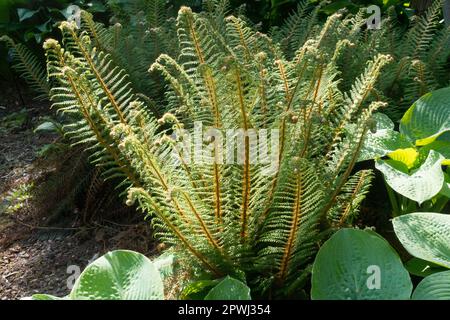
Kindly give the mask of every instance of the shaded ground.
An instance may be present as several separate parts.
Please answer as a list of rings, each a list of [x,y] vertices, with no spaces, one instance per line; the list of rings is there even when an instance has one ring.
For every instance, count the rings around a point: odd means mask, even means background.
[[[0,299],[18,299],[29,296],[35,293],[47,293],[62,297],[70,292],[68,285],[72,284],[79,272],[85,268],[89,261],[98,257],[109,251],[117,249],[127,249],[139,251],[148,255],[153,255],[147,240],[151,237],[140,238],[135,235],[146,235],[145,225],[141,225],[120,227],[115,225],[106,230],[107,226],[100,227],[95,230],[85,230],[81,229],[76,232],[67,230],[33,229],[15,221],[9,221],[7,226],[2,232],[2,236],[0,240]],[[0,224],[5,224],[4,219]]]
[[[33,129],[42,122],[42,117],[50,113],[48,103],[24,102],[14,89],[6,89],[0,95],[0,299],[19,299],[37,293],[47,293],[59,296],[66,295],[69,291],[68,285],[72,284],[78,271],[82,271],[91,259],[115,249],[130,249],[149,255],[156,254],[148,223],[142,222],[142,217],[137,214],[114,217],[110,220],[100,217],[96,217],[87,223],[80,223],[76,208],[71,212],[67,212],[63,220],[49,222],[49,207],[58,205],[58,203],[42,203],[34,200],[34,191],[56,170],[53,162],[44,160],[38,155],[42,147],[54,141],[57,137],[50,135],[40,135],[33,133]]]

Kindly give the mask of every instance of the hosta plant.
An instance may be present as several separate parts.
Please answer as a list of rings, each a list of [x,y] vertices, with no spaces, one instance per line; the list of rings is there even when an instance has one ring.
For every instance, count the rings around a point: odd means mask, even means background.
[[[450,258],[450,216],[437,213],[413,213],[394,218],[393,223],[395,232],[398,238],[409,253],[417,259],[429,263],[422,265],[428,269],[434,269],[432,273],[424,278],[418,285],[413,294],[412,298],[417,300],[438,299],[450,300],[450,269]]]
[[[76,281],[69,295],[63,298],[59,298],[45,294],[38,294],[33,296],[33,300],[57,300],[61,299],[74,300],[160,300],[164,299],[164,293],[163,282],[159,272],[154,263],[142,254],[130,251],[121,250],[110,252],[99,258],[87,266]]]
[[[371,230],[343,229],[334,234],[321,248],[315,260],[312,272],[312,285],[311,298],[315,300],[403,300],[409,299],[412,291],[412,284],[408,272],[404,267],[398,255],[386,240]]]
[[[443,210],[450,199],[450,181],[448,165],[450,161],[450,88],[444,88],[426,94],[413,104],[400,121],[399,133],[394,128],[394,123],[382,114],[375,115],[374,119],[376,123],[372,132],[368,132],[359,160],[376,159],[376,168],[382,172],[387,184],[394,215],[417,211],[417,202],[423,211],[432,210],[439,212]],[[398,195],[394,194],[393,189]]]
[[[148,258],[141,254],[136,252],[125,250],[119,250],[110,252],[99,258],[86,267],[77,280],[69,295],[61,298],[46,294],[34,294],[32,300],[164,300],[164,291],[163,278],[168,276],[165,269],[169,267],[167,262],[169,257],[162,256],[152,262]],[[207,294],[205,300],[250,300],[250,290],[242,281],[227,277],[217,282]]]
[[[312,272],[312,285],[311,298],[332,300],[393,299],[434,300],[450,300],[450,226],[450,216],[437,213],[412,213],[393,218],[393,224],[395,233],[404,247],[414,258],[403,265],[398,255],[386,240],[371,230],[343,229],[335,233],[320,249],[315,260]],[[424,278],[413,291],[413,285],[407,272]]]

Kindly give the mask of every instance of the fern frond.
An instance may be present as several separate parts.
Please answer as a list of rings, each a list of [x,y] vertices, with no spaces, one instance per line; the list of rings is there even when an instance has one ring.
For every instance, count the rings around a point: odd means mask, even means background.
[[[283,170],[282,177],[277,189],[273,211],[266,219],[261,238],[257,241],[262,248],[258,254],[258,259],[261,264],[257,267],[276,273],[275,280],[280,287],[286,279],[297,277],[299,271],[309,263],[316,249],[315,243],[317,235],[317,225],[320,220],[321,212],[320,210],[323,196],[317,174],[311,165],[304,160],[300,159],[295,163],[286,163],[281,170]]]
[[[333,222],[336,226],[340,227],[348,225],[352,225],[356,218],[362,201],[363,201],[371,186],[371,182],[374,177],[372,170],[363,170],[358,172],[348,180],[349,181],[343,186],[341,194],[336,198],[337,206],[333,208],[333,210],[328,213],[329,220]]]
[[[9,37],[5,35],[0,38],[0,41],[5,42],[11,53],[14,62],[13,67],[18,74],[25,80],[32,90],[36,92],[39,95],[35,99],[42,100],[47,99],[50,89],[50,85],[47,80],[47,76],[44,68],[41,64],[39,59],[27,48],[22,44],[16,43]]]
[[[432,2],[432,3],[423,16],[415,16],[414,18],[413,27],[408,32],[405,37],[406,38],[401,47],[402,50],[406,52],[414,59],[421,59],[427,52],[431,43],[432,43],[434,34],[438,27],[442,6],[442,0],[437,0]]]
[[[318,30],[318,14],[321,8],[321,5],[311,6],[310,2],[306,0],[303,0],[298,3],[296,11],[289,16],[280,30],[272,30],[272,35],[277,42],[281,43],[281,49],[289,56],[296,52],[306,41],[307,39],[314,38]]]

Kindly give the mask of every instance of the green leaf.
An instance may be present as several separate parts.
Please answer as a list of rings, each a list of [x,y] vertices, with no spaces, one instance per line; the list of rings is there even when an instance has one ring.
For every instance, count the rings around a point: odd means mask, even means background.
[[[363,161],[382,157],[398,149],[404,149],[412,147],[412,145],[406,138],[396,131],[394,129],[394,124],[386,114],[378,113],[373,115],[373,119],[376,123],[374,132],[368,131],[361,151],[359,156],[358,161]]]
[[[187,285],[184,289],[182,293],[180,298],[183,300],[203,300],[210,290],[219,283],[219,280],[200,280],[198,281],[192,282]]]
[[[355,7],[355,5],[349,0],[336,0],[338,1],[334,1],[330,4],[325,6],[321,11],[322,11],[327,15],[331,15],[338,11],[340,9],[345,8],[350,9],[354,9]]]
[[[209,292],[205,298],[205,300],[251,300],[250,292],[250,288],[246,285],[240,281],[228,276],[223,280]]]
[[[450,130],[450,87],[431,92],[426,94],[416,101],[404,115],[400,123],[400,132],[407,136],[419,146],[426,145],[436,140],[441,135]]]
[[[19,8],[18,7],[17,12],[19,19],[20,23],[21,22],[32,17],[40,11],[40,9],[36,10],[32,10],[24,8]]]
[[[412,258],[405,264],[405,268],[412,274],[421,277],[425,277],[435,273],[445,271],[446,269],[433,263],[417,258]]]
[[[446,215],[437,213],[412,213],[406,215],[400,216],[393,219],[394,230],[398,238],[407,251],[416,258],[432,262],[442,267],[450,268],[450,215]]]
[[[444,173],[444,182],[442,190],[441,189],[440,194],[446,197],[450,198],[450,176],[448,174]]]
[[[42,43],[42,34],[35,33],[34,36],[36,43]]]
[[[60,11],[63,16],[68,20],[70,20],[74,18],[74,17],[78,15],[80,9],[78,6],[74,5],[69,5],[68,7]]]
[[[173,276],[176,265],[176,256],[172,253],[169,251],[167,251],[154,260],[153,261],[154,266],[157,268],[161,275],[163,279]]]
[[[92,12],[97,12],[102,13],[107,11],[107,9],[104,4],[100,1],[99,0],[95,0],[88,3],[87,2],[88,9],[89,7],[89,12],[94,13]]]
[[[409,173],[409,169],[405,163],[396,160],[388,159],[383,161],[384,163],[401,172],[407,174]]]
[[[46,33],[51,32],[52,28],[51,22],[52,20],[51,18],[44,23],[36,26],[37,29],[42,33]]]
[[[10,14],[9,16],[10,8],[10,3],[6,1],[0,1],[0,24],[8,24],[10,20]]]
[[[446,141],[443,141],[437,140],[420,149],[421,152],[424,153],[428,152],[432,150],[433,150],[439,153],[447,159],[450,159],[450,142]]]
[[[420,282],[416,288],[411,299],[416,300],[450,300],[450,271],[446,271],[433,274],[427,277]]]
[[[391,6],[399,4],[399,1],[397,0],[384,0],[382,1],[383,3],[384,8],[389,8]]]
[[[85,269],[77,280],[70,294],[70,298],[75,300],[164,300],[163,283],[158,270],[150,260],[140,253],[123,250],[118,250],[106,254],[93,262]]]
[[[444,174],[441,168],[441,162],[444,158],[437,152],[431,151],[426,160],[418,169],[409,174],[402,172],[395,168],[389,165],[386,161],[380,160],[376,162],[375,167],[382,172],[387,183],[393,190],[407,198],[415,201],[420,204],[432,198],[441,191],[444,181]]]
[[[354,229],[341,229],[325,242],[319,251],[315,260],[312,273],[312,286],[311,297],[315,300],[344,300],[409,299],[412,291],[412,284],[408,273],[397,254],[388,243],[380,236],[371,232]]]
[[[60,132],[60,130],[61,128],[57,126],[54,122],[50,121],[46,121],[38,126],[39,127],[35,128],[33,132],[36,133],[45,133],[50,132],[55,133]]]

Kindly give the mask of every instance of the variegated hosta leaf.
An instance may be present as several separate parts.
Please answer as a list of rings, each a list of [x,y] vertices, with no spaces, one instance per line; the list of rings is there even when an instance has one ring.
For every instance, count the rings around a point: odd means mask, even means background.
[[[315,300],[357,300],[392,299],[396,300],[409,299],[412,291],[412,284],[410,278],[399,257],[385,239],[373,232],[354,229],[341,229],[330,238],[321,248],[314,263],[312,275],[312,286],[311,297]]]
[[[450,271],[445,271],[430,275],[425,278],[419,283],[414,292],[412,298],[414,300],[450,300]]]
[[[394,230],[398,238],[409,253],[414,256],[423,260],[429,261],[446,268],[450,268],[450,215],[435,213],[412,213],[394,218],[393,221]]]
[[[391,188],[400,194],[412,200],[416,201],[420,204],[432,198],[440,192],[443,186],[444,180],[444,174],[441,168],[441,163],[444,158],[438,153],[432,150],[429,154],[425,162],[416,170],[409,174],[400,171],[394,168],[382,160],[378,160],[374,166],[383,173],[385,180]]]
[[[164,300],[163,283],[159,272],[152,262],[142,254],[135,252],[123,250],[117,250],[106,254],[93,262],[85,269],[77,280],[70,294],[71,300]]]
[[[438,137],[446,132],[450,131],[450,87],[427,93],[413,104],[403,117],[400,123],[400,132],[410,138],[416,145],[421,146],[426,145],[436,140]]]
[[[449,175],[446,173],[444,173],[444,182],[443,187],[440,193],[441,194],[449,198],[450,198],[450,175]]]
[[[444,156],[446,160],[443,161],[443,165],[449,165],[444,163],[450,161],[450,131],[448,131],[441,135],[434,141],[420,148],[420,154],[423,155],[427,155],[430,150],[434,150]]]
[[[375,122],[375,127],[368,131],[364,144],[359,156],[358,161],[364,161],[384,156],[401,148],[408,148],[412,147],[412,144],[398,132],[394,130],[394,124],[386,114],[378,113],[373,115],[373,119]]]

